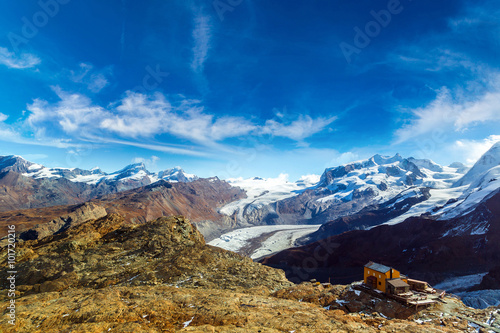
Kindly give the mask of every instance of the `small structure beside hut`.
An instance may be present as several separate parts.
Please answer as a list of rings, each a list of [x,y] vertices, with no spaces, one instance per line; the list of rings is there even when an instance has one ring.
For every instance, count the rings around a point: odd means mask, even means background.
[[[432,304],[444,296],[445,291],[432,288],[427,282],[411,279],[402,274],[396,269],[370,261],[364,267],[364,287],[372,290],[384,293],[389,297],[408,305],[415,305],[415,306]]]

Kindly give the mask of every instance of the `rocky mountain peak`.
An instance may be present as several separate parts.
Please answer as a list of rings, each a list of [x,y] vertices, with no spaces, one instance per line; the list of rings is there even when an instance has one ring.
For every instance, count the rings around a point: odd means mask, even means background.
[[[320,179],[319,186],[328,186],[333,184],[340,179],[344,177],[348,177],[350,173],[356,173],[357,177],[364,179],[369,175],[373,176],[376,173],[385,174],[388,176],[403,178],[402,181],[408,185],[413,185],[417,178],[424,178],[425,176],[421,171],[417,163],[423,167],[428,166],[434,169],[441,167],[430,160],[418,160],[411,158],[407,159],[398,154],[392,156],[384,156],[377,154],[368,159],[350,163],[332,168],[327,168],[322,175]],[[408,170],[412,173],[407,175]]]
[[[99,167],[95,167],[89,170],[91,174],[96,175],[106,175],[106,173],[102,171]]]
[[[453,186],[461,186],[470,184],[484,173],[500,165],[500,141],[496,143],[484,154],[481,157],[467,173],[459,180]]]
[[[110,214],[104,217],[88,221],[71,227],[61,232],[38,239],[19,242],[15,249],[19,252],[15,268],[19,271],[19,277],[16,281],[18,289],[23,293],[35,293],[85,287],[100,288],[112,285],[130,286],[166,284],[187,287],[204,286],[208,288],[242,288],[264,285],[271,290],[292,284],[285,278],[284,272],[267,267],[234,253],[206,245],[202,235],[195,226],[182,216],[163,217],[138,225],[129,225],[119,214]],[[0,277],[5,280],[7,270],[1,270]],[[2,251],[1,258],[5,264],[6,251]]]
[[[119,174],[125,173],[131,171],[145,170],[146,172],[146,167],[144,163],[142,162],[138,162],[140,163],[136,163],[130,164],[126,166],[122,169],[114,173]]]
[[[29,170],[30,166],[34,166],[37,165],[33,163],[26,160],[19,156],[15,155],[11,155],[7,156],[0,156],[0,170],[4,171],[12,171],[16,172],[21,173],[27,172]]]
[[[19,239],[24,240],[31,240],[40,239],[50,235],[60,233],[69,228],[80,224],[89,220],[101,218],[107,214],[105,208],[91,202],[87,202],[83,204],[75,206],[69,214],[54,219],[47,223],[41,223],[19,234]]]
[[[176,167],[169,169],[161,171],[158,174],[158,178],[163,179],[168,181],[179,182],[189,182],[198,179],[198,177],[192,174],[187,174],[180,166],[176,166]]]

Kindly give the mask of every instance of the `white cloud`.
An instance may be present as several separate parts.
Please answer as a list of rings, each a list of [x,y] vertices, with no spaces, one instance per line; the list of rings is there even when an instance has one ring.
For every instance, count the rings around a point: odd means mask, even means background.
[[[223,117],[217,119],[213,124],[210,129],[210,136],[216,140],[222,140],[229,137],[236,137],[240,136],[245,135],[255,130],[258,127],[254,125],[249,121],[241,117]]]
[[[94,66],[90,64],[86,63],[82,63],[79,65],[80,69],[76,71],[70,70],[70,78],[73,82],[78,83],[84,84],[91,92],[97,93],[110,84],[106,76],[110,74],[110,69],[106,68],[100,71],[94,70]]]
[[[199,72],[203,70],[203,66],[208,54],[209,49],[210,49],[211,31],[210,17],[199,13],[194,17],[194,24],[195,26],[192,35],[194,41],[193,54],[193,59],[191,64],[191,68],[196,72]]]
[[[2,113],[0,113],[0,122],[2,122],[6,120],[9,116]]]
[[[321,117],[314,119],[307,115],[306,116],[300,115],[299,118],[287,124],[275,121],[276,120],[267,120],[264,127],[262,129],[262,134],[270,134],[276,136],[285,137],[299,142],[323,130],[334,121],[338,118],[334,117],[326,118]]]
[[[22,69],[31,68],[41,63],[41,60],[33,54],[23,53],[19,55],[9,52],[7,48],[0,47],[0,63],[10,68],[18,69]]]
[[[142,94],[129,91],[123,99],[119,101],[119,105],[111,112],[107,112],[99,121],[99,127],[119,134],[125,137],[130,137],[134,138],[151,136],[168,131],[166,122],[169,122],[169,115],[172,110],[172,105],[162,94],[158,93],[152,96],[147,96]]]
[[[102,90],[104,88],[109,85],[109,83],[106,77],[101,73],[91,74],[90,80],[88,84],[88,89],[93,92],[98,92]]]
[[[0,124],[0,141],[19,144],[41,146],[48,147],[65,148],[81,146],[83,145],[79,144],[75,144],[68,140],[61,139],[47,138],[36,134],[34,138],[24,137],[20,131],[12,126],[4,124]]]
[[[265,135],[280,136],[303,143],[305,139],[323,130],[336,119],[335,117],[325,118],[312,118],[308,116],[300,116],[293,121],[283,122],[268,120],[262,126],[242,117],[228,116],[217,116],[207,113],[199,100],[188,99],[183,96],[166,96],[158,92],[151,95],[128,91],[122,99],[108,104],[107,108],[94,104],[91,99],[84,95],[76,93],[69,93],[58,87],[52,87],[60,100],[54,103],[38,99],[26,107],[29,113],[25,124],[31,128],[37,138],[59,137],[61,131],[71,138],[93,142],[110,143],[129,145],[166,152],[199,156],[204,154],[201,147],[206,151],[235,153],[236,148],[222,143],[226,139],[246,136],[259,137]],[[197,149],[184,145],[174,145],[150,143],[144,142],[145,139],[151,140],[163,133],[192,142]],[[120,138],[111,138],[117,134]]]
[[[133,163],[143,163],[146,167],[148,169],[152,170],[156,169],[157,163],[160,159],[160,158],[154,155],[149,158],[149,159],[141,157],[136,157],[133,159],[132,160]]]
[[[492,147],[495,143],[500,141],[500,135],[492,135],[482,140],[458,140],[454,142],[451,148],[455,154],[461,157],[467,164],[472,165],[487,151]]]
[[[67,93],[57,86],[52,88],[61,100],[53,105],[45,101],[37,99],[31,104],[27,108],[30,113],[27,119],[27,123],[34,129],[43,129],[43,122],[57,122],[66,133],[80,133],[91,129],[106,115],[106,111],[102,107],[93,105],[91,100],[87,97],[80,94],[76,94]]]
[[[166,133],[195,142],[210,145],[218,141],[247,134],[256,127],[243,118],[225,116],[218,118],[210,114],[204,113],[204,109],[197,100],[182,99],[169,101],[165,96],[159,93],[149,96],[133,92],[128,92],[126,97],[122,99],[112,114],[108,113],[100,122],[100,127],[127,137],[146,137]]]
[[[396,139],[396,143],[401,143],[411,139],[415,139],[424,135],[438,131],[451,131],[457,132],[466,130],[479,124],[484,124],[494,122],[500,122],[500,75],[490,82],[488,91],[482,93],[478,93],[476,97],[471,98],[465,93],[459,91],[451,92],[448,88],[444,87],[439,91],[437,97],[432,102],[425,106],[410,111],[416,118],[395,132]]]
[[[161,152],[175,154],[191,156],[207,156],[211,155],[205,149],[201,150],[197,148],[181,145],[177,145],[161,143],[148,143],[126,140],[115,139],[102,137],[89,137],[88,139],[96,142],[117,144],[136,147]]]

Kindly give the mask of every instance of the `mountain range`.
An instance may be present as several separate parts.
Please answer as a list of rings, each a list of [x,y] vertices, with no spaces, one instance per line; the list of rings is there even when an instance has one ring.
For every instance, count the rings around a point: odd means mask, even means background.
[[[450,173],[444,177],[441,169],[434,167],[433,178],[437,181],[432,185],[415,170],[406,175],[418,186],[397,194],[388,200],[366,206],[357,212],[325,222],[317,231],[298,239],[299,247],[288,249],[263,259],[262,263],[287,270],[289,279],[301,280],[313,277],[321,280],[330,279],[337,282],[353,281],[360,278],[356,268],[371,260],[398,267],[413,276],[435,283],[458,277],[483,275],[487,277],[485,282],[479,281],[469,289],[474,290],[486,285],[498,285],[496,273],[499,269],[500,239],[500,143],[497,143],[477,161],[472,168],[460,176],[465,170],[460,166],[454,175]],[[430,170],[419,163],[414,163],[425,176]],[[347,176],[341,173],[332,178],[334,182]],[[494,299],[488,304],[499,304],[500,300]]]
[[[368,159],[326,169],[322,175],[308,175],[292,183],[287,177],[238,179],[200,178],[176,168],[152,174],[141,162],[108,174],[97,168],[91,170],[50,168],[13,156],[0,157],[0,223],[3,233],[12,224],[16,225],[16,270],[20,273],[16,279],[16,326],[11,331],[27,332],[72,330],[76,331],[161,332],[187,331],[240,332],[252,331],[287,332],[465,331],[470,323],[481,323],[486,328],[492,328],[495,309],[487,306],[500,304],[500,143],[496,143],[471,169],[460,163],[441,166],[429,160],[376,155]],[[356,281],[362,280],[362,266],[373,260],[459,295],[470,308],[454,297],[445,297],[444,301],[424,310],[411,308],[357,289]],[[7,288],[7,259],[1,265],[2,290]],[[290,233],[292,242],[282,242],[283,229]],[[262,253],[252,260],[239,254]],[[277,246],[268,253],[262,244]],[[4,236],[0,244],[4,249],[9,240]],[[310,279],[344,285],[320,284]],[[0,321],[4,325],[8,319],[5,315]],[[226,244],[237,253],[225,250]],[[227,236],[237,231],[239,236]]]
[[[37,239],[63,231],[88,219],[115,213],[122,215],[126,223],[139,224],[164,216],[184,214],[195,224],[209,242],[230,231],[239,228],[268,225],[320,225],[319,229],[296,240],[293,246],[299,246],[263,259],[266,264],[282,268],[299,267],[327,239],[328,258],[317,263],[318,267],[306,275],[320,279],[333,278],[343,282],[350,278],[349,271],[364,261],[378,260],[390,265],[399,265],[410,272],[432,271],[430,275],[420,274],[435,283],[450,277],[487,272],[495,268],[498,211],[493,208],[497,205],[500,186],[500,143],[496,143],[470,168],[460,163],[443,166],[426,159],[405,158],[397,154],[393,156],[375,155],[368,159],[326,169],[322,175],[308,175],[295,182],[289,181],[286,175],[266,179],[257,177],[221,180],[216,177],[204,179],[186,173],[179,167],[155,173],[148,171],[142,163],[132,164],[118,171],[107,174],[96,168],[91,170],[51,168],[27,161],[18,156],[0,156],[0,212],[3,224],[17,224],[26,239]],[[259,236],[258,242],[264,241],[272,235]],[[337,258],[333,253],[342,253],[342,259]],[[289,278],[303,278],[293,273]],[[357,244],[364,241],[369,247]],[[394,255],[387,254],[389,247]],[[433,269],[434,265],[445,269]]]
[[[291,183],[284,174],[277,178],[229,179],[225,181],[212,179],[225,186],[211,194],[217,216],[225,216],[233,222],[221,227],[220,233],[236,227],[285,224],[325,224],[316,234],[299,241],[303,244],[326,235],[327,226],[329,235],[355,229],[366,229],[382,223],[392,224],[401,222],[410,217],[424,214],[441,215],[445,218],[452,218],[473,209],[486,196],[498,187],[497,179],[500,147],[497,142],[471,169],[460,163],[454,163],[448,166],[441,166],[429,160],[409,158],[404,158],[398,154],[391,157],[375,155],[369,159],[326,169],[321,176],[309,175]],[[75,168],[49,168],[25,160],[18,156],[5,156],[0,158],[0,212],[66,205],[75,205],[91,200],[111,200],[112,195],[140,188],[136,193],[147,193],[157,187],[145,188],[150,185],[168,183],[187,188],[197,186],[198,197],[194,196],[190,202],[195,202],[202,197],[206,187],[194,184],[209,183],[177,167],[155,173],[148,171],[143,163],[131,164],[118,171],[108,174],[97,168],[86,170]],[[239,188],[245,193],[234,200],[225,194],[229,188]],[[209,240],[218,233],[212,230],[208,236]],[[142,220],[159,217],[146,214]],[[163,207],[152,211],[168,213]],[[195,223],[201,219],[187,214]],[[203,220],[211,220],[215,216],[211,213]],[[176,213],[183,213],[180,206]]]

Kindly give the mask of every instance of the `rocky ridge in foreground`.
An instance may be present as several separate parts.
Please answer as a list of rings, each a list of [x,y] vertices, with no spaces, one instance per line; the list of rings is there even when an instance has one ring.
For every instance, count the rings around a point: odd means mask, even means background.
[[[206,245],[203,236],[191,223],[181,216],[164,217],[139,225],[129,225],[116,213],[73,226],[57,234],[34,240],[17,243],[16,276],[16,324],[11,327],[5,310],[0,318],[0,326],[3,332],[264,332],[455,332],[472,331],[466,320],[456,317],[457,311],[440,308],[430,309],[424,314],[386,300],[376,300],[347,286],[324,286],[320,284],[305,283],[295,285],[286,279],[283,271],[264,266],[234,253]],[[6,251],[2,251],[0,306],[5,309],[9,300],[6,291]],[[494,315],[493,310],[468,310],[458,301],[452,301],[458,311],[470,311],[479,321]]]
[[[16,282],[19,291],[27,294],[31,293],[60,291],[70,288],[100,288],[116,285],[132,286],[165,284],[175,286],[184,286],[214,288],[248,288],[262,285],[272,289],[277,289],[291,284],[285,277],[283,272],[255,263],[249,259],[228,251],[206,245],[203,236],[192,224],[181,216],[160,218],[141,225],[128,225],[122,217],[116,214],[112,214],[70,228],[66,231],[37,240],[31,240],[19,243],[17,247],[16,269],[19,273]],[[6,269],[0,273],[0,281],[6,281]],[[7,251],[1,257],[2,262],[6,262]]]

